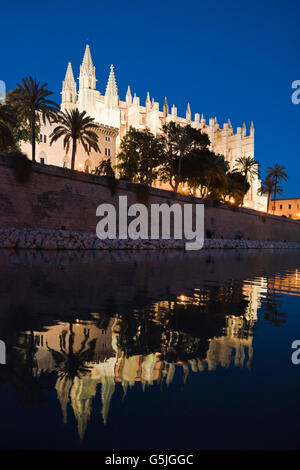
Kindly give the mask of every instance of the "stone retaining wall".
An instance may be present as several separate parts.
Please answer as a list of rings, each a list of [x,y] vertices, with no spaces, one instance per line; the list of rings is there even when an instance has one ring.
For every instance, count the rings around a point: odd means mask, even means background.
[[[128,205],[139,202],[149,205],[166,203],[170,206],[175,203],[182,205],[189,203],[195,208],[199,202],[205,205],[205,234],[207,238],[218,239],[234,239],[239,235],[245,240],[281,241],[294,242],[300,241],[300,221],[291,220],[243,208],[229,207],[224,204],[219,205],[207,200],[181,195],[168,191],[152,188],[147,195],[141,193],[141,186],[119,180],[117,188],[112,188],[106,178],[52,166],[34,164],[29,178],[26,183],[21,183],[16,177],[13,167],[13,157],[0,155],[0,227],[14,227],[19,228],[60,230],[63,226],[67,231],[88,232],[95,234],[97,224],[99,219],[96,215],[96,209],[98,205],[106,202],[113,204],[117,207],[119,195],[126,195],[128,199]]]

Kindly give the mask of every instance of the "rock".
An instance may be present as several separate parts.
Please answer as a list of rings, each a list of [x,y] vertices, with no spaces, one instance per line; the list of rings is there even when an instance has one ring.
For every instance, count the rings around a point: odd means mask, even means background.
[[[57,249],[57,245],[56,241],[52,238],[49,238],[45,240],[42,246],[43,249],[49,250],[53,250]]]
[[[94,233],[89,233],[73,231],[42,229],[39,230],[23,229],[12,228],[0,228],[0,248],[7,248],[58,250],[88,250],[92,249],[101,250],[148,250],[173,249],[184,249],[186,240],[164,239],[146,240],[139,239],[133,240],[129,239],[99,240]],[[300,249],[300,242],[271,241],[236,239],[211,238],[204,241],[204,249],[266,249]]]

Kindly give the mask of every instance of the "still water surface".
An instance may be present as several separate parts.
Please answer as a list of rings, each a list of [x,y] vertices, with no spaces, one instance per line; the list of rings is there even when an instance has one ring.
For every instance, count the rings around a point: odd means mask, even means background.
[[[5,341],[7,349],[7,365],[0,365],[0,449],[249,449],[300,448],[300,414],[299,410],[300,366],[293,365],[291,343],[300,336],[300,253],[296,251],[249,251],[218,252],[111,253],[54,253],[1,251],[0,256],[0,339]]]

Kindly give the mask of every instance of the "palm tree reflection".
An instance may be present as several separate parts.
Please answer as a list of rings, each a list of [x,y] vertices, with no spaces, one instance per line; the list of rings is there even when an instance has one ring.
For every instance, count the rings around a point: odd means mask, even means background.
[[[50,351],[55,362],[55,366],[58,371],[59,378],[63,378],[73,384],[75,377],[79,378],[87,373],[91,371],[91,367],[86,364],[92,361],[96,344],[96,339],[91,340],[87,345],[89,337],[89,329],[85,328],[84,331],[84,338],[78,351],[74,351],[74,336],[73,325],[70,321],[69,326],[69,334],[68,347],[66,344],[67,331],[64,329],[60,336],[60,352],[54,349],[49,347],[48,343],[46,343],[48,351]]]
[[[261,278],[253,282],[230,282],[226,284],[208,285],[154,302],[147,297],[138,296],[129,310],[127,306],[120,312],[112,299],[106,299],[106,312],[90,314],[91,320],[59,322],[35,332],[32,323],[27,334],[19,333],[18,344],[14,349],[11,374],[5,376],[22,394],[26,401],[37,402],[42,399],[42,389],[51,378],[61,406],[64,424],[68,420],[68,405],[72,407],[77,423],[79,436],[83,439],[92,412],[94,399],[101,387],[102,419],[106,425],[113,395],[121,384],[125,396],[128,389],[140,382],[143,389],[157,385],[162,391],[173,384],[176,374],[180,374],[183,384],[189,379],[191,373],[198,373],[204,370],[214,371],[219,367],[246,367],[250,370],[253,353],[252,341],[258,318],[258,312],[262,305],[264,317],[275,325],[281,325],[285,319],[279,308],[278,298],[267,285],[266,279]],[[43,336],[43,341],[37,341],[37,336]]]

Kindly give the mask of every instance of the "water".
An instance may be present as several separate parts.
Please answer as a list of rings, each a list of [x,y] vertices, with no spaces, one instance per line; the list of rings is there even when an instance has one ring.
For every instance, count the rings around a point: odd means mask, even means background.
[[[300,253],[296,251],[265,251],[188,252],[98,253],[0,251],[0,339],[6,342],[8,364],[0,366],[0,449],[295,449],[299,449],[299,378],[300,366],[293,365],[291,343],[300,337]]]

